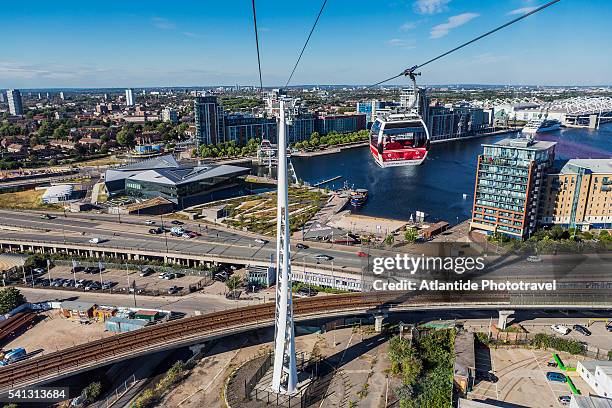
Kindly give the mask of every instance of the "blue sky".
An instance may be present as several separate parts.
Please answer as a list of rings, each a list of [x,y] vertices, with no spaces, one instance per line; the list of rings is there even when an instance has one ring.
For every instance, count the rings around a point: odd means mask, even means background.
[[[0,88],[68,87],[254,85],[258,80],[250,0],[212,1],[107,0],[103,2],[30,0],[6,2],[2,5],[0,31]],[[421,62],[545,2],[541,0],[328,0],[328,4],[291,84],[369,84],[383,79]],[[612,84],[612,0],[562,0],[550,8],[424,68],[421,82],[431,84],[460,83],[508,84]],[[286,1],[258,0],[257,7],[264,86],[284,85],[321,4],[319,0]]]

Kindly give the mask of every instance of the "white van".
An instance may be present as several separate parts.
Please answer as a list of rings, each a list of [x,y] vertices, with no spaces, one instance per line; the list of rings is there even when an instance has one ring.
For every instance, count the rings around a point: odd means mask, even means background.
[[[97,244],[100,243],[100,238],[96,237],[89,239],[89,243],[93,244]]]
[[[556,324],[550,326],[551,330],[562,335],[566,335],[570,333],[571,330],[567,327],[562,325],[558,325]]]

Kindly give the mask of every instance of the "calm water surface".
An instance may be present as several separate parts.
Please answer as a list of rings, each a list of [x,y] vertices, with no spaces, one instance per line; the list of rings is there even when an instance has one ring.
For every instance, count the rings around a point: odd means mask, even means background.
[[[365,188],[369,190],[369,198],[364,206],[354,211],[361,214],[407,220],[418,210],[427,213],[429,221],[444,220],[454,223],[470,218],[472,208],[477,157],[482,151],[481,143],[492,143],[510,135],[503,135],[433,145],[426,161],[420,166],[384,169],[379,168],[371,159],[368,147],[345,150],[341,153],[304,158],[291,158],[299,178],[312,184],[336,176],[343,176],[340,180],[327,184],[328,188],[341,188],[345,181],[356,188]],[[574,129],[562,129],[558,131],[538,135],[539,140],[557,141],[556,158],[612,158],[612,124],[606,124],[598,130]]]

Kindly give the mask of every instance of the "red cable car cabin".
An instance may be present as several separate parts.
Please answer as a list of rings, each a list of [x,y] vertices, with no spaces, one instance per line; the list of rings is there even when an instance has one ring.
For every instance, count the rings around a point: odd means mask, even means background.
[[[414,113],[397,113],[390,114],[385,117],[377,117],[370,130],[370,147],[372,156],[377,164],[382,168],[399,166],[420,165],[425,159],[428,152],[430,143],[429,138],[429,133],[425,124],[419,115]]]

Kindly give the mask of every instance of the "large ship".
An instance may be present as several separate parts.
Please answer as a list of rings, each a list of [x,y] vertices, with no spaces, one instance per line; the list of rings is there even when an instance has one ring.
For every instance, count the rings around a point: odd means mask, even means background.
[[[557,130],[562,126],[559,120],[553,119],[534,118],[529,121],[522,130],[523,133],[539,133],[552,131]]]

